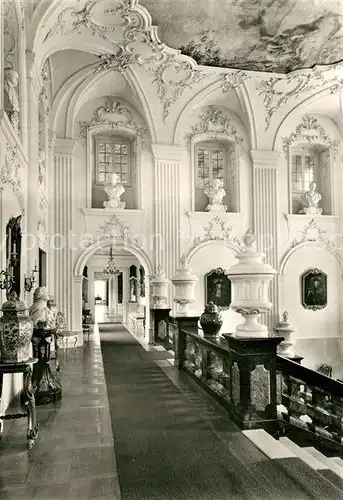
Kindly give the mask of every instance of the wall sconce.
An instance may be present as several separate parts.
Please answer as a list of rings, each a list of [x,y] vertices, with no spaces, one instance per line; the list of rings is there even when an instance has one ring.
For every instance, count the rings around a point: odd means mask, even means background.
[[[35,278],[35,273],[39,272],[35,260],[35,264],[34,268],[31,273],[31,276],[26,277],[26,274],[24,277],[24,287],[25,291],[30,292],[32,289],[36,281]]]
[[[2,290],[6,290],[6,296],[10,292],[13,286],[15,280],[13,278],[13,268],[7,267],[6,268],[6,269],[0,271],[0,289]]]

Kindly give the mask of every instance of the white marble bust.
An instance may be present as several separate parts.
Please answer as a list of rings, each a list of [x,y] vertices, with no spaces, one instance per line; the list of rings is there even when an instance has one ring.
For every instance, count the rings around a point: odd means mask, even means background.
[[[220,179],[213,179],[208,181],[205,187],[204,192],[209,199],[209,203],[205,209],[205,211],[209,211],[226,212],[227,206],[223,204],[223,199],[226,194],[225,190],[223,186],[223,181]]]
[[[109,179],[105,185],[105,192],[109,195],[109,200],[104,202],[104,208],[125,209],[126,203],[121,201],[120,198],[125,191],[125,189],[118,174],[112,173],[109,178]]]
[[[318,205],[322,197],[316,190],[316,182],[310,182],[309,190],[304,193],[301,198],[301,202],[303,203],[303,208],[298,212],[301,214],[322,214],[322,208],[318,207]]]

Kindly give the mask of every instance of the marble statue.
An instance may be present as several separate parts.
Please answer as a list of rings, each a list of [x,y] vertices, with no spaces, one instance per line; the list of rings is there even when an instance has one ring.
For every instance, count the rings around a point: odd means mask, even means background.
[[[62,313],[58,308],[56,304],[55,299],[51,294],[47,303],[47,307],[49,308],[53,315],[53,320],[55,327],[57,336],[63,336],[65,335],[66,327],[66,318],[65,313]]]
[[[303,204],[303,208],[298,212],[301,214],[322,214],[322,208],[319,208],[318,205],[322,197],[316,190],[316,182],[310,182],[309,190],[302,194],[301,200]]]
[[[33,303],[29,309],[29,315],[33,323],[34,328],[37,327],[39,322],[46,322],[46,328],[55,328],[55,317],[54,313],[48,306],[48,301],[50,297],[46,288],[47,287],[38,287],[34,292],[33,299]]]
[[[253,248],[256,241],[256,237],[254,232],[249,228],[244,235],[242,239],[246,251],[253,251]]]
[[[208,181],[205,187],[204,192],[209,199],[209,203],[205,209],[205,211],[226,212],[227,206],[223,204],[223,199],[226,194],[225,190],[223,186],[223,180],[219,179],[213,179]]]
[[[109,179],[105,185],[105,192],[109,195],[109,200],[104,202],[104,208],[124,209],[127,203],[120,201],[121,195],[126,191],[122,183],[119,175],[115,173],[112,173]]]
[[[4,107],[15,130],[18,132],[19,128],[19,117],[20,107],[18,94],[16,88],[18,86],[19,76],[16,70],[11,67],[6,67],[4,70]]]

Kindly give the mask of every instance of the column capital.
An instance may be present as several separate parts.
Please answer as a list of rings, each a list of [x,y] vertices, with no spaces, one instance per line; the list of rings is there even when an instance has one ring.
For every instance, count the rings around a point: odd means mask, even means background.
[[[64,138],[57,138],[55,139],[54,148],[54,153],[60,154],[71,155],[74,153],[76,145],[76,140]]]
[[[152,149],[155,160],[174,161],[181,161],[183,155],[186,150],[184,147],[178,145],[160,144],[151,144]]]
[[[280,151],[270,150],[251,150],[250,152],[254,168],[255,167],[262,167],[271,168],[276,167],[279,160],[280,155]]]

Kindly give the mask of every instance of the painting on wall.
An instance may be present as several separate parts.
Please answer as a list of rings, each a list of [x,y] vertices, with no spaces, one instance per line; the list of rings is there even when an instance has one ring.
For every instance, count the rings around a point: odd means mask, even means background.
[[[228,278],[224,269],[219,267],[210,271],[209,273],[205,275],[205,304],[212,302],[216,305],[222,310],[224,309],[228,309],[231,303],[231,282],[229,278]]]
[[[322,271],[316,268],[314,268],[305,272],[302,276],[302,303],[304,308],[313,310],[314,311],[325,308],[327,305],[327,275]]]

